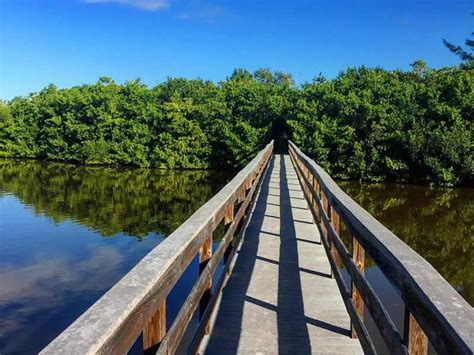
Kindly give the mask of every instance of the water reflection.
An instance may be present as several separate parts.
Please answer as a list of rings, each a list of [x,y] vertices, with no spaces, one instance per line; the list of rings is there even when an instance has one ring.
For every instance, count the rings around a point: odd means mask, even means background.
[[[472,305],[474,304],[474,272],[472,272],[472,260],[474,260],[474,188],[436,188],[399,184],[367,184],[355,182],[340,182],[341,188],[363,207],[434,266],[449,283]]]
[[[28,161],[0,160],[0,354],[36,353],[46,345],[114,284],[167,235],[178,226],[227,182],[231,175],[224,173],[196,171],[182,172],[165,172],[157,170],[86,167],[55,163],[44,163]]]
[[[229,178],[229,173],[202,171],[169,171],[150,169],[87,167],[68,164],[28,161],[0,160],[0,195],[13,194],[24,204],[32,207],[35,214],[43,214],[57,223],[69,220],[87,227],[105,237],[121,233],[140,238],[151,232],[168,234],[181,224],[184,216],[188,216],[212,196]]]

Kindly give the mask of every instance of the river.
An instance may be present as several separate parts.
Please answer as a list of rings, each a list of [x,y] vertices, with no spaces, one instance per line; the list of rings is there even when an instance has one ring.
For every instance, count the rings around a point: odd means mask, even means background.
[[[61,163],[12,160],[0,160],[0,354],[37,353],[110,288],[142,258],[233,177],[230,172],[188,171],[174,172],[150,169],[87,167]],[[472,305],[474,298],[472,263],[473,253],[474,188],[447,189],[395,184],[365,184],[341,181],[342,188],[372,214],[431,263],[458,291]],[[172,291],[167,301],[168,323],[172,321],[197,277],[197,266],[193,263]],[[382,300],[392,314],[403,313],[403,308],[391,287],[376,268],[369,263],[366,276],[383,295]],[[139,341],[134,349],[139,349]]]

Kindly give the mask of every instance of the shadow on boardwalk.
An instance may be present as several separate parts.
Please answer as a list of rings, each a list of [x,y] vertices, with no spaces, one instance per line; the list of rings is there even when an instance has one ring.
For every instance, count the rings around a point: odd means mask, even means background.
[[[349,338],[348,317],[334,281],[329,277],[329,266],[323,248],[320,244],[319,235],[302,193],[295,171],[287,155],[276,155],[271,161],[260,190],[233,273],[224,289],[221,301],[217,308],[217,314],[211,334],[203,340],[201,351],[210,354],[264,353],[303,354],[314,353],[320,343],[328,351],[340,350],[354,353],[360,352],[360,345]],[[334,348],[343,338],[342,347]]]

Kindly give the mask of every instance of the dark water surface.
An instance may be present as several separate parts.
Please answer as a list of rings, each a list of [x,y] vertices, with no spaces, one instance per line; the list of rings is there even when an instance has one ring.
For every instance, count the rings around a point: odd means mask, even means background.
[[[36,353],[44,347],[109,289],[142,258],[230,180],[232,174],[220,172],[190,171],[175,172],[141,169],[120,169],[76,166],[67,164],[26,161],[0,160],[0,354]],[[174,317],[198,275],[196,265],[185,274],[168,299],[168,317]]]
[[[120,169],[76,166],[67,164],[26,161],[0,160],[0,354],[37,353],[109,289],[145,255],[231,179],[231,173],[194,171],[180,172],[140,169]],[[418,186],[391,184],[365,184],[342,182],[342,188],[372,214],[425,258],[473,305],[474,297],[472,264],[474,245],[474,188],[440,189]],[[368,262],[366,274],[375,289],[382,294],[382,299],[398,326],[402,327],[403,304],[391,286],[376,267]],[[168,323],[173,319],[198,275],[198,268],[195,260],[167,299]],[[367,314],[367,323],[373,333],[375,328]]]
[[[474,188],[438,188],[423,186],[390,183],[376,184],[353,182],[338,182],[341,188],[372,215],[429,262],[470,304],[474,304]],[[403,334],[404,312],[404,304],[396,291],[380,270],[366,255],[366,277],[380,298],[401,334]],[[378,352],[382,354],[389,354],[374,323],[366,309],[365,314],[365,322]],[[351,245],[348,231],[343,231],[346,246]],[[346,284],[351,284],[348,275],[344,272]],[[429,353],[434,353],[431,344]]]

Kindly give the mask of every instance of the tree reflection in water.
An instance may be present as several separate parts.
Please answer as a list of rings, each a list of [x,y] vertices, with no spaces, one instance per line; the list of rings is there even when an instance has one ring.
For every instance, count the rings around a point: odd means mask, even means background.
[[[472,272],[472,261],[474,257],[474,188],[437,188],[424,186],[386,183],[372,184],[353,182],[338,182],[343,190],[389,229],[434,266],[458,291],[470,304],[474,305],[474,272]]]
[[[231,177],[231,173],[202,171],[167,171],[150,169],[89,167],[65,164],[18,160],[0,160],[0,353],[37,353],[89,307],[124,275],[142,258],[220,189]],[[197,266],[186,272],[170,295],[168,311],[173,318],[187,294],[187,288],[195,282]]]

